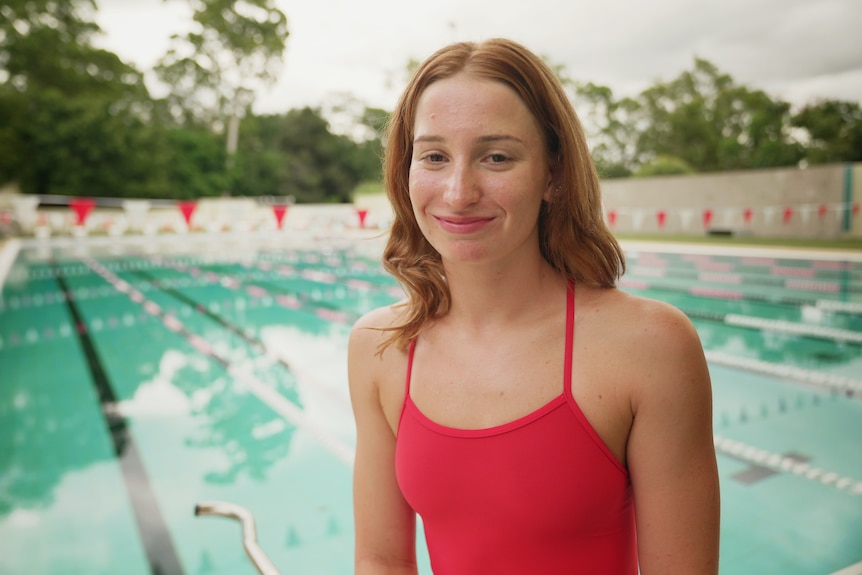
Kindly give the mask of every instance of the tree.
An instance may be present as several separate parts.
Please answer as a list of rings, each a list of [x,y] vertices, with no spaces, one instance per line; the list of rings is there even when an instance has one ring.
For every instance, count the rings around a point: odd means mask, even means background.
[[[324,108],[322,113],[329,123],[330,131],[337,135],[345,136],[355,143],[355,149],[344,159],[352,171],[360,175],[362,181],[379,181],[383,178],[381,173],[385,131],[389,116],[388,112],[382,109],[368,106],[350,94],[339,94],[334,102]]]
[[[329,125],[319,109],[305,108],[290,111],[286,114],[248,117],[243,121],[242,129],[246,135],[240,144],[237,156],[237,170],[234,188],[238,194],[256,195],[291,196],[298,202],[350,202],[353,191],[360,182],[369,178],[369,169],[379,174],[379,162],[374,162],[372,168],[364,157],[364,148],[346,136],[331,133]]]
[[[0,179],[15,180],[24,193],[124,197],[153,197],[167,194],[166,183],[162,178],[161,159],[155,151],[160,149],[158,133],[145,123],[130,106],[104,99],[70,98],[54,89],[19,95],[9,94],[0,99],[1,146],[12,151],[11,155],[0,154]]]
[[[286,16],[275,6],[274,0],[186,0],[192,5],[194,26],[185,36],[174,36],[174,45],[156,66],[156,71],[160,79],[171,87],[168,103],[170,112],[177,122],[187,124],[196,122],[227,133],[226,147],[229,166],[236,151],[240,118],[252,106],[255,90],[271,85],[275,80],[276,68],[283,54],[288,33]]]
[[[6,0],[0,8],[0,73],[4,88],[23,93],[38,90],[54,89],[69,97],[96,94],[116,99],[126,97],[145,98],[147,94],[141,72],[122,62],[114,53],[92,46],[92,38],[101,31],[93,19],[96,5],[94,0],[70,0],[63,2],[48,0]]]
[[[635,125],[632,115],[637,109],[637,103],[627,97],[618,101],[614,99],[612,90],[608,87],[589,83],[575,83],[574,98],[576,109],[583,124],[591,150],[591,155],[602,178],[629,177],[635,164]]]
[[[638,105],[636,116],[643,128],[638,136],[636,146],[639,163],[646,163],[658,156],[669,156],[683,159],[697,170],[706,171],[718,169],[718,147],[723,136],[720,121],[716,117],[719,111],[719,94],[733,85],[729,76],[719,73],[716,68],[704,60],[696,59],[694,70],[684,72],[671,82],[660,82],[643,91],[637,99]],[[728,133],[732,139],[736,134]]]
[[[643,127],[637,140],[637,156],[641,164],[661,155],[681,158],[698,171],[709,171],[795,165],[802,156],[801,147],[789,135],[790,106],[785,102],[773,100],[762,91],[753,91],[735,84],[730,76],[721,72],[710,62],[696,57],[694,68],[665,83],[660,82],[642,92],[638,98],[637,122]]]
[[[160,134],[164,152],[160,157],[160,170],[170,191],[170,198],[189,199],[220,196],[229,184],[229,175],[225,166],[226,151],[219,137],[208,130],[191,127],[170,126],[162,128]]]
[[[132,192],[147,195],[153,192],[154,183],[149,180],[152,164],[144,152],[154,140],[145,120],[152,104],[139,71],[123,62],[113,53],[94,47],[91,42],[100,29],[92,20],[96,6],[92,0],[53,1],[49,0],[9,0],[0,9],[0,86],[0,181],[17,181],[22,191],[43,194],[121,195]]]
[[[806,157],[809,162],[815,164],[831,162],[862,162],[862,110],[859,103],[835,100],[824,100],[806,106],[791,119],[793,125],[806,131],[807,139]]]
[[[657,156],[654,160],[647,164],[642,165],[634,174],[635,177],[643,177],[692,174],[696,172],[682,159],[670,156]]]

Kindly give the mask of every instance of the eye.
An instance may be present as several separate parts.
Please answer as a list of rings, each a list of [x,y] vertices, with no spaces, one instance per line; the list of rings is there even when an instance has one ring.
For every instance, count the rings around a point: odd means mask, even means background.
[[[438,152],[423,152],[418,156],[418,160],[422,162],[433,164],[437,164],[441,163],[445,161],[445,156]]]
[[[495,153],[488,156],[489,162],[493,164],[503,164],[509,160],[508,156],[500,153]]]

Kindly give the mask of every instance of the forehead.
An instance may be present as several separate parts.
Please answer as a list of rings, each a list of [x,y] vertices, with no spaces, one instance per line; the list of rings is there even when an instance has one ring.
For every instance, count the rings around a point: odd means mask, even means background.
[[[540,137],[538,123],[525,104],[514,90],[502,82],[478,77],[462,72],[451,77],[437,81],[428,86],[418,98],[414,123],[414,135],[418,137],[442,130],[461,130],[512,131],[523,137],[527,136]]]

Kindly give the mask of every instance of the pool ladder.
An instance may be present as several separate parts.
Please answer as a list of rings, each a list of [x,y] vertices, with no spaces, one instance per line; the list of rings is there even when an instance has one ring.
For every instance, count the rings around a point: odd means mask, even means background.
[[[242,529],[243,545],[247,555],[258,571],[260,575],[280,575],[278,570],[263,550],[258,544],[254,519],[250,511],[241,506],[226,502],[213,501],[198,503],[195,507],[194,512],[196,516],[214,515],[239,520]]]

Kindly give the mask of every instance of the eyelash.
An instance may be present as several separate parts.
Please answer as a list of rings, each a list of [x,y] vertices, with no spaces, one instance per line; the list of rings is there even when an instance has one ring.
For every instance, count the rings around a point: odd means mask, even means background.
[[[510,159],[506,154],[499,153],[488,154],[487,158],[494,164],[501,164],[506,162]],[[433,152],[422,155],[420,159],[436,163],[442,161],[443,157],[443,154]]]

